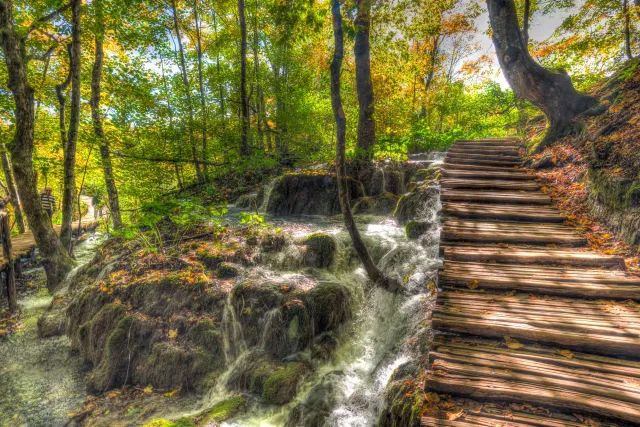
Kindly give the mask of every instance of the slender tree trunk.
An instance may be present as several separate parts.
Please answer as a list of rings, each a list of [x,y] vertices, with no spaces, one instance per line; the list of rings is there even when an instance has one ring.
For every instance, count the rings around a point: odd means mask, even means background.
[[[249,106],[247,96],[247,33],[245,11],[245,5],[244,0],[238,0],[239,21],[241,33],[240,56],[241,67],[240,74],[241,109],[241,140],[240,151],[242,156],[246,157],[250,155],[248,140],[249,132]]]
[[[422,105],[421,117],[425,118],[427,117],[427,113],[426,98],[428,94],[434,78],[437,58],[439,51],[440,35],[436,35],[433,39],[433,43],[432,48],[430,52],[429,58],[430,62],[428,71],[425,78],[424,97]]]
[[[218,81],[219,105],[219,111],[223,130],[226,126],[226,113],[225,102],[224,87],[223,89],[220,61],[219,46],[216,55],[216,68]],[[214,11],[213,15],[214,31],[215,41],[217,47],[218,41],[217,16]]]
[[[42,264],[47,275],[47,285],[49,290],[54,290],[75,264],[57,236],[46,213],[41,206],[33,164],[34,134],[34,91],[27,79],[27,69],[26,50],[22,41],[14,29],[13,5],[11,0],[0,0],[0,43],[2,47],[7,68],[8,80],[8,88],[12,91],[16,107],[15,112],[15,136],[10,148],[14,175],[25,213],[42,257]]]
[[[6,284],[8,300],[8,307],[10,312],[16,312],[18,308],[17,301],[17,294],[15,278],[15,262],[12,255],[12,249],[11,232],[8,215],[4,210],[0,214],[0,238],[2,241],[3,254],[6,261],[5,273],[6,277]]]
[[[3,170],[11,203],[14,209],[14,214],[19,233],[23,234],[26,228],[17,190],[13,176],[7,150],[4,144],[0,144],[0,153]]]
[[[197,0],[194,0],[193,9],[196,30],[197,46],[198,70],[198,75],[201,105],[202,125],[202,157],[205,161],[208,158],[207,111],[206,95],[204,87],[203,72],[203,58],[201,36],[201,22],[199,17]],[[203,166],[203,171],[204,179],[208,181],[208,167],[205,163]]]
[[[639,20],[640,18],[640,0],[634,0],[634,4],[636,8],[636,13]]]
[[[195,144],[193,127],[194,123],[194,114],[189,81],[187,71],[183,44],[182,42],[178,19],[176,3],[175,0],[171,0],[174,28],[178,45],[180,58],[180,65],[189,116],[188,120],[189,120],[188,126],[189,138],[197,179],[199,183],[204,182],[199,160],[197,154],[196,144]]]
[[[81,78],[81,0],[72,0],[71,4],[72,18],[72,39],[70,53],[71,102],[70,120],[66,143],[64,147],[64,186],[62,198],[62,224],[60,238],[64,247],[68,249],[69,253],[73,252],[72,228],[73,218],[73,205],[75,200],[76,184],[76,177],[75,172],[77,143],[80,120]],[[65,123],[61,117],[61,126]],[[63,117],[65,112],[61,111]]]
[[[579,122],[577,116],[584,113],[589,114],[601,113],[603,109],[597,108],[599,101],[595,98],[576,91],[568,74],[563,71],[552,71],[544,68],[533,60],[525,46],[519,26],[514,0],[488,0],[490,21],[493,32],[493,41],[502,70],[511,87],[517,95],[531,102],[543,111],[549,122],[549,129],[544,139],[537,148],[542,149],[556,139],[567,135],[575,131]]]
[[[631,48],[631,33],[630,14],[628,8],[628,0],[623,0],[623,6],[624,26],[625,48],[625,54],[629,60],[633,59],[633,56]]]
[[[525,0],[524,3],[523,22],[523,26],[522,35],[525,47],[528,51],[529,38],[530,18],[530,0]]]
[[[95,52],[95,60],[92,72],[91,93],[91,99],[90,101],[94,131],[100,145],[100,151],[102,162],[103,173],[107,190],[110,213],[115,230],[121,228],[123,224],[122,221],[118,194],[113,171],[110,147],[110,143],[104,133],[100,111],[101,89],[101,81],[104,59],[104,52],[103,45],[105,30],[103,12],[104,11],[103,0],[94,0],[95,13],[96,17]]]
[[[373,147],[375,143],[374,97],[373,86],[371,76],[370,51],[370,13],[372,0],[356,0],[357,8],[357,14],[355,22],[356,30],[354,54],[355,54],[356,81],[359,106],[360,110],[359,114],[358,135],[358,157],[363,160],[371,160],[373,157]]]
[[[373,261],[366,246],[359,233],[351,210],[348,191],[348,182],[346,170],[346,157],[345,153],[346,137],[346,119],[342,104],[340,76],[344,54],[344,37],[342,25],[342,17],[340,7],[340,0],[332,0],[332,13],[335,48],[333,60],[331,64],[331,97],[336,126],[336,167],[338,184],[339,198],[345,224],[360,259],[370,279],[377,285],[391,291],[398,291],[402,289],[399,284],[385,276],[378,268]]]
[[[259,8],[258,4],[258,0],[255,1],[254,24],[254,37],[253,46],[254,68],[255,79],[257,91],[256,97],[257,125],[257,129],[259,137],[259,146],[263,148],[266,151],[264,140],[264,131],[262,122],[264,117],[264,101],[262,84],[260,80],[259,57],[259,42],[258,19],[258,12]]]

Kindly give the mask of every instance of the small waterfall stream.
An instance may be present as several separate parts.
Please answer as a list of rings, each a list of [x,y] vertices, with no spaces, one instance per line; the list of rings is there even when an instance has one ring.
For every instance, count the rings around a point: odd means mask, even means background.
[[[36,293],[19,298],[19,306],[22,312],[22,329],[5,340],[0,340],[0,426],[60,426],[66,421],[68,413],[78,409],[86,396],[82,363],[79,357],[70,354],[70,343],[66,336],[43,339],[38,338],[37,321],[47,310],[54,296],[47,294],[45,287]],[[60,288],[60,292],[67,288],[81,266],[88,262],[93,256],[97,247],[103,240],[102,235],[96,234],[82,242],[75,248],[78,266],[69,274]],[[25,273],[31,275],[44,273],[33,270]]]

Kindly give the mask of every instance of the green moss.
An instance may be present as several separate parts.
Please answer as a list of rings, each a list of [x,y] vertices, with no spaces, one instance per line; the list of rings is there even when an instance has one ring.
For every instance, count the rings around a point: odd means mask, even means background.
[[[631,185],[626,193],[625,198],[625,204],[630,207],[640,206],[640,181],[634,181]]]
[[[239,395],[218,403],[208,410],[204,411],[204,416],[199,422],[199,424],[206,425],[215,422],[225,421],[239,413],[246,405],[247,401],[242,395]]]
[[[218,277],[225,279],[230,278],[236,277],[240,274],[240,269],[237,265],[227,262],[223,262],[218,266],[217,273]]]
[[[190,328],[187,334],[187,339],[194,344],[210,351],[213,353],[217,353],[221,346],[222,340],[222,334],[217,330],[215,328],[212,320],[207,319],[199,322],[194,326]]]
[[[409,239],[417,239],[429,230],[430,226],[429,222],[417,221],[409,221],[405,227],[406,234]]]
[[[290,363],[283,368],[277,371],[267,378],[264,384],[262,394],[262,398],[265,403],[281,405],[288,403],[294,398],[297,392],[297,387],[302,380],[307,369],[303,363]]]
[[[144,427],[195,427],[196,425],[192,419],[188,417],[183,417],[179,419],[174,421],[162,419],[153,420],[145,425]]]
[[[152,346],[151,354],[143,364],[143,368],[140,373],[139,381],[144,384],[151,384],[154,388],[167,389],[173,389],[182,386],[188,386],[188,376],[191,363],[189,355],[183,348],[168,342],[158,342]]]
[[[310,235],[304,240],[304,244],[307,248],[304,259],[307,266],[319,268],[327,268],[333,263],[334,255],[337,248],[336,242],[332,236],[322,233],[315,233]]]
[[[126,316],[119,321],[115,329],[109,335],[106,343],[104,356],[101,360],[97,367],[93,370],[93,374],[89,384],[90,389],[101,392],[110,388],[115,384],[120,384],[128,374],[126,365],[128,349],[127,344],[133,334],[132,330],[134,326],[135,320],[132,316]]]

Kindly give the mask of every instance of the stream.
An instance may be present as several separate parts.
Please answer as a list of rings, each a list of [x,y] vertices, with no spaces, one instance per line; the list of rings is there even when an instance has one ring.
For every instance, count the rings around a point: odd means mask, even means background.
[[[68,413],[78,409],[86,396],[81,359],[70,352],[70,342],[66,336],[40,339],[37,333],[37,321],[47,310],[53,298],[44,287],[34,294],[29,294],[21,297],[18,302],[22,315],[22,326],[15,334],[0,342],[0,426],[61,426],[68,418]],[[102,234],[96,233],[78,244],[76,251],[78,266],[69,275],[65,281],[70,281],[81,266],[91,260],[97,247],[103,240]],[[25,275],[44,275],[40,270],[25,271]]]

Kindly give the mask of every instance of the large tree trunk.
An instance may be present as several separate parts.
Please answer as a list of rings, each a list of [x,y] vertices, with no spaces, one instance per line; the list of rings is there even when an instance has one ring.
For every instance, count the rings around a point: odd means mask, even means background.
[[[502,70],[511,87],[517,95],[531,102],[542,110],[549,121],[549,128],[545,137],[538,149],[542,148],[558,138],[565,136],[575,131],[578,121],[577,117],[598,105],[598,99],[576,91],[567,73],[563,71],[553,71],[546,69],[533,60],[529,54],[524,42],[519,26],[514,0],[488,0],[490,21],[493,32],[493,41]]]
[[[100,112],[101,88],[101,81],[104,59],[104,53],[103,44],[105,31],[103,14],[104,8],[102,0],[94,0],[96,20],[95,49],[95,60],[92,72],[91,93],[91,99],[90,101],[94,131],[100,145],[100,151],[105,182],[107,190],[110,213],[115,230],[121,228],[123,224],[122,221],[118,194],[113,171],[109,140],[105,136],[102,124],[102,118]]]
[[[241,140],[240,151],[242,156],[249,156],[250,154],[248,141],[249,131],[249,106],[247,96],[247,33],[245,11],[245,5],[244,0],[238,0],[239,21],[241,33],[240,54],[240,66],[241,70],[240,77],[241,107]]]
[[[14,209],[14,214],[19,233],[22,234],[25,232],[25,224],[21,206],[20,205],[18,193],[13,176],[11,168],[11,164],[9,160],[7,150],[3,143],[0,146],[0,153],[3,170],[11,203]]]
[[[346,119],[342,104],[340,76],[344,54],[344,39],[340,6],[340,0],[332,0],[332,13],[335,48],[333,60],[331,64],[331,97],[337,132],[336,155],[336,164],[339,198],[345,224],[350,235],[356,251],[370,279],[377,285],[391,291],[398,291],[403,289],[400,285],[383,274],[374,263],[359,233],[351,210],[348,191],[348,180],[346,170]]]
[[[60,283],[75,264],[68,254],[54,230],[46,213],[42,208],[37,188],[37,180],[33,169],[34,127],[34,91],[27,79],[27,69],[26,50],[20,38],[16,33],[14,28],[13,5],[11,0],[0,0],[0,43],[2,47],[7,68],[8,78],[8,88],[12,91],[16,107],[15,112],[15,136],[10,148],[12,159],[13,171],[23,207],[42,257],[42,264],[47,275],[47,287],[52,291]]]
[[[354,52],[355,56],[356,79],[358,99],[360,111],[359,113],[358,136],[357,144],[358,148],[358,158],[365,160],[371,160],[373,157],[373,147],[375,143],[374,96],[373,87],[371,76],[370,51],[370,13],[372,0],[356,0],[357,8],[357,15],[355,21],[356,31]]]
[[[80,120],[81,76],[81,0],[72,0],[71,4],[72,18],[72,40],[70,52],[71,103],[70,121],[66,143],[64,147],[64,185],[62,201],[62,225],[60,237],[64,247],[72,254],[73,248],[72,232],[73,214],[73,207],[75,199],[76,185],[75,169],[78,133]],[[61,112],[64,117],[64,111]]]
[[[200,90],[202,130],[202,158],[206,161],[208,157],[207,112],[206,95],[204,87],[203,70],[203,58],[201,36],[201,22],[199,17],[197,0],[194,0],[193,9],[196,32],[197,46],[198,70],[199,92]],[[208,167],[205,163],[203,166],[203,171],[204,179],[208,181]]]
[[[197,154],[196,144],[195,144],[193,127],[194,121],[194,115],[189,80],[186,66],[186,62],[182,40],[179,26],[176,3],[175,0],[172,0],[171,3],[174,27],[177,42],[179,50],[180,60],[180,66],[187,104],[188,114],[189,112],[188,123],[189,141],[194,162],[195,169],[198,182],[200,183],[204,182],[199,160]]]

